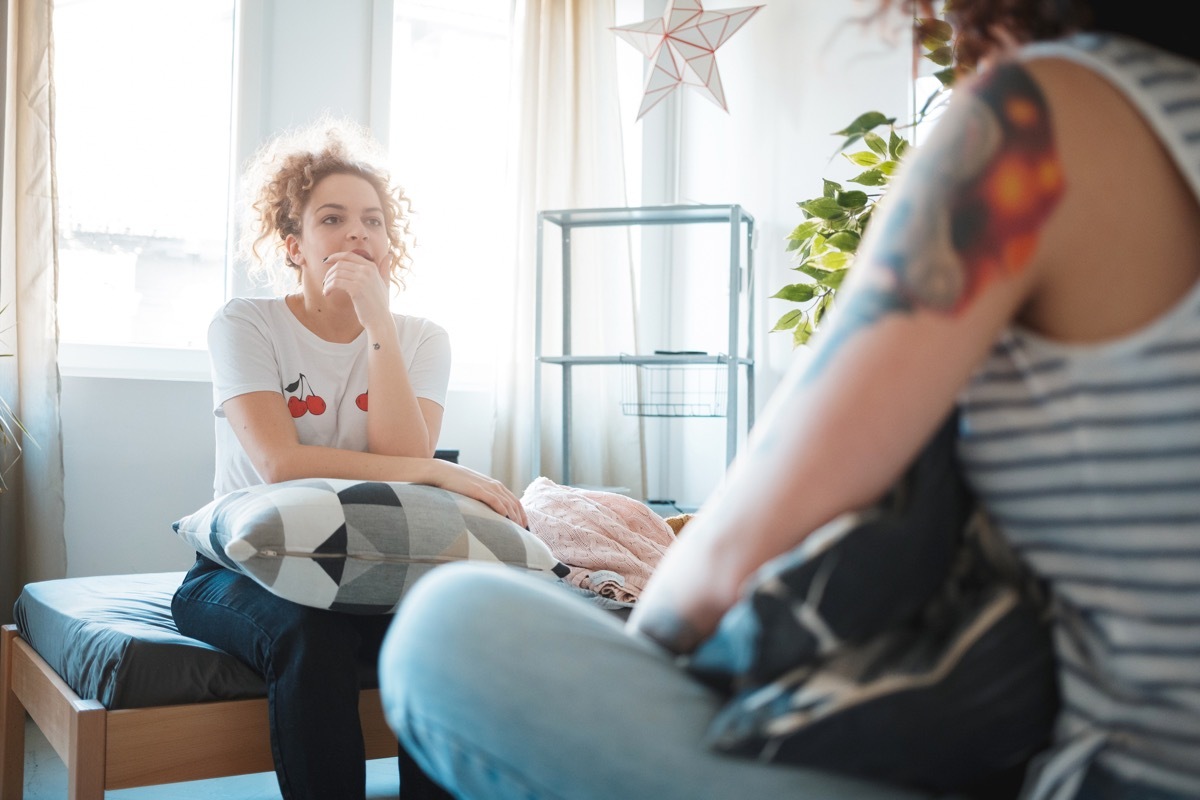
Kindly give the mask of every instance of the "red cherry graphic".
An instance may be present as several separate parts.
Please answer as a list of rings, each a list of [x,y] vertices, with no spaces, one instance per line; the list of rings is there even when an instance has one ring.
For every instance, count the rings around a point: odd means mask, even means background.
[[[309,412],[315,415],[322,415],[327,407],[326,401],[314,393],[305,375],[300,373],[297,380],[285,387],[285,393],[293,393],[299,389],[299,395],[290,397],[288,401],[289,410],[294,418],[298,418]]]
[[[355,403],[362,411],[366,412],[368,409],[368,393],[364,392],[356,397]]]

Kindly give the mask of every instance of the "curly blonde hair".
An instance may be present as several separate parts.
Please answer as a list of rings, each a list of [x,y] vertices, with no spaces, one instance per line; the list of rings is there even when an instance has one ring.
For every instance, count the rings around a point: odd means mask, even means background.
[[[242,229],[241,252],[250,262],[250,274],[287,291],[289,273],[297,285],[300,279],[300,269],[286,253],[286,240],[289,235],[301,236],[301,216],[317,184],[331,174],[348,174],[363,178],[374,187],[382,204],[388,241],[390,282],[399,290],[404,287],[403,275],[411,266],[411,251],[413,244],[411,202],[401,187],[392,183],[382,149],[364,126],[345,120],[323,118],[311,125],[283,133],[267,141],[252,158],[243,175],[244,208],[248,217]]]

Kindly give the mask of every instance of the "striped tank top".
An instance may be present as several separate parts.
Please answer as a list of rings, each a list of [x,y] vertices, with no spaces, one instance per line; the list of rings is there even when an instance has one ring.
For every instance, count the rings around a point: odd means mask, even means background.
[[[962,395],[959,449],[967,479],[1009,540],[1051,587],[1056,607],[1055,637],[1062,701],[1055,746],[1034,765],[1025,793],[1029,798],[1072,798],[1090,766],[1134,788],[1127,796],[1200,797],[1200,283],[1169,311],[1133,335],[1096,345],[1063,345],[1017,327],[1005,331]],[[1143,114],[1200,198],[1200,66],[1129,39],[1091,34],[1023,48],[1022,57],[1057,56],[1083,64],[1107,79]]]

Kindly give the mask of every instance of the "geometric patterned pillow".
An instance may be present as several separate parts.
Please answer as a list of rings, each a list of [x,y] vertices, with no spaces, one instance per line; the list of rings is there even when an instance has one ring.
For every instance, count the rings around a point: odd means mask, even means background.
[[[412,583],[440,564],[466,560],[501,563],[555,580],[570,572],[539,538],[477,500],[436,487],[409,483],[326,479],[301,479],[258,485],[226,494],[172,525],[176,533],[201,554],[249,576],[279,597],[312,607],[359,614],[393,613]]]

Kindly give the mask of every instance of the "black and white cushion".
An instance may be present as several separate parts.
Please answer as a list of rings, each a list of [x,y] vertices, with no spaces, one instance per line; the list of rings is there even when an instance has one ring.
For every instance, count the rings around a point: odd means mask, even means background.
[[[194,513],[174,523],[173,530],[204,556],[249,576],[276,595],[308,606],[358,614],[392,613],[413,583],[439,564],[468,560],[501,564],[555,580],[569,573],[542,540],[475,499],[435,487],[410,483],[320,479],[302,479],[255,486],[219,497]]]

